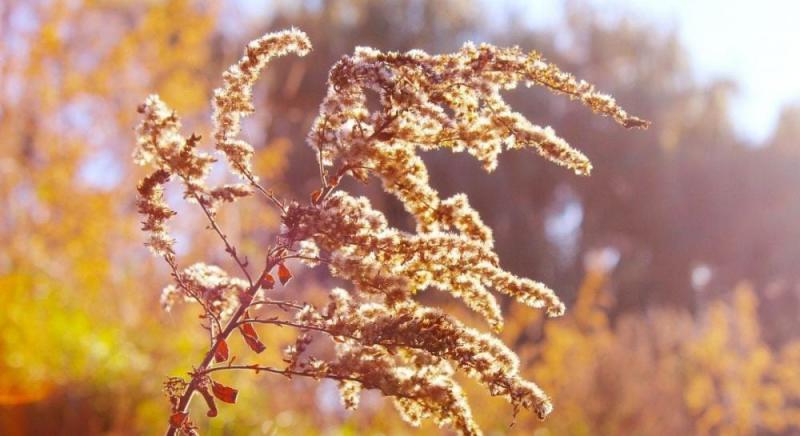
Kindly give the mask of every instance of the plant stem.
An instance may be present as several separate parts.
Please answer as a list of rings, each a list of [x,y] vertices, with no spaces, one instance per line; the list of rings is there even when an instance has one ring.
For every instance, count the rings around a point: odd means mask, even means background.
[[[173,412],[181,412],[186,413],[189,405],[193,396],[196,391],[200,381],[200,377],[193,376],[179,400],[177,408]],[[241,318],[250,306],[249,304],[241,304],[238,308],[219,335],[219,340],[226,340],[237,327]],[[280,260],[269,257],[265,268],[256,282],[248,289],[247,294],[252,297],[258,289],[261,282],[268,273]],[[216,343],[210,349],[195,370],[195,374],[204,374],[213,360]],[[178,428],[171,424],[165,434],[168,436],[173,436],[177,434]]]

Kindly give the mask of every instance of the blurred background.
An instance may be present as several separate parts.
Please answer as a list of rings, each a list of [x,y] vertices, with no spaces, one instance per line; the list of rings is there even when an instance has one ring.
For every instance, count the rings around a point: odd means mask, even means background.
[[[306,58],[286,57],[271,63],[255,91],[257,113],[245,123],[245,135],[258,149],[256,173],[283,196],[306,198],[318,176],[315,158],[303,139],[323,96],[328,67],[359,44],[386,50],[422,49],[434,53],[456,50],[466,39],[538,50],[564,69],[597,84],[632,113],[654,121],[649,131],[627,131],[577,105],[539,89],[521,89],[508,96],[514,107],[538,124],[549,125],[593,160],[595,170],[590,178],[580,178],[527,152],[505,153],[495,174],[486,175],[468,155],[426,154],[435,187],[445,196],[464,191],[495,232],[502,265],[512,272],[546,282],[567,301],[567,316],[545,321],[539,312],[505,303],[507,326],[501,337],[521,355],[526,374],[552,396],[556,410],[544,423],[524,412],[512,423],[510,408],[467,381],[470,403],[485,433],[531,435],[800,434],[800,170],[800,100],[798,6],[786,1],[655,1],[324,0],[244,1],[4,0],[0,5],[0,435],[154,434],[164,430],[169,408],[160,386],[166,376],[185,374],[200,358],[206,339],[193,307],[181,306],[166,314],[159,308],[159,291],[168,281],[168,270],[144,248],[135,207],[135,185],[143,173],[131,163],[137,105],[153,91],[179,112],[189,130],[208,134],[209,98],[224,69],[239,57],[247,40],[294,25],[308,33],[315,48]],[[224,381],[240,388],[239,405],[222,405],[219,418],[207,419],[197,410],[203,435],[282,435],[429,434],[441,431],[426,425],[416,431],[400,421],[389,402],[368,391],[355,414],[341,409],[334,384],[235,373]],[[279,220],[265,205],[252,198],[222,213],[222,225],[252,259],[259,259]],[[174,223],[181,264],[228,261],[196,210],[181,207]],[[331,285],[323,272],[299,267],[286,297],[321,302]],[[349,188],[370,196],[400,228],[411,224],[399,204],[372,185]],[[267,359],[279,360],[279,349],[294,338],[289,330],[263,331]],[[420,297],[469,319],[470,314],[440,292]],[[180,192],[169,195],[178,208]]]

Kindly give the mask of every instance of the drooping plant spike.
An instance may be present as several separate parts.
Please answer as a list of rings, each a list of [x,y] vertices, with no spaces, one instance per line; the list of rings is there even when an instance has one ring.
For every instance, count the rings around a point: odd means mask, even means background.
[[[251,88],[270,58],[291,53],[305,55],[312,47],[305,34],[295,29],[267,35],[248,44],[243,57],[223,74],[223,86],[213,96],[213,144],[243,182],[210,188],[205,181],[216,158],[199,150],[200,136],[183,136],[178,115],[156,96],[150,96],[139,109],[144,117],[137,129],[138,144],[135,160],[154,169],[139,185],[139,210],[145,217],[143,228],[151,234],[147,245],[170,266],[174,280],[162,293],[162,304],[167,311],[180,300],[200,304],[209,334],[209,349],[187,378],[168,378],[164,388],[172,405],[167,434],[197,434],[197,421],[188,414],[188,405],[196,392],[207,402],[209,418],[217,415],[216,400],[234,404],[238,391],[213,379],[218,371],[243,370],[338,381],[345,407],[357,408],[361,390],[375,389],[392,398],[403,419],[416,426],[425,418],[468,435],[481,434],[454,374],[459,370],[486,386],[491,394],[506,398],[516,411],[530,409],[543,419],[552,409],[550,398],[532,382],[521,377],[518,357],[494,335],[467,326],[445,311],[421,304],[414,295],[428,287],[451,293],[484,318],[492,332],[500,331],[504,320],[493,290],[556,317],[564,312],[564,305],[547,285],[503,271],[494,250],[492,233],[462,193],[443,200],[429,182],[428,170],[417,152],[444,148],[471,153],[489,172],[497,167],[497,156],[506,149],[531,148],[545,158],[585,176],[592,170],[588,158],[556,135],[550,127],[539,127],[511,109],[500,93],[521,83],[542,86],[573,99],[627,127],[647,127],[647,122],[627,114],[614,100],[545,61],[538,53],[467,43],[456,54],[432,55],[416,50],[401,54],[359,47],[352,56],[344,56],[331,68],[326,96],[306,141],[317,154],[321,185],[303,202],[284,200],[260,184],[251,164],[254,148],[239,137],[241,119],[254,111]],[[210,264],[198,263],[181,269],[166,222],[176,213],[165,202],[163,186],[173,179],[183,184],[185,200],[199,205],[242,277]],[[281,231],[261,256],[266,259],[257,275],[218,223],[215,214],[222,205],[256,193],[262,196],[281,213]],[[298,259],[310,267],[324,265],[331,275],[350,282],[349,289],[332,289],[327,307],[272,299],[269,292],[277,285],[292,286],[288,259]],[[397,197],[416,221],[416,232],[408,233],[390,226],[382,212],[373,208],[368,199],[340,190],[340,181],[347,176],[366,183],[375,177],[386,192]],[[266,348],[257,331],[272,326],[298,329],[296,344],[285,351],[285,368],[258,364],[258,354]],[[230,362],[227,340],[237,330],[254,354]],[[309,343],[332,338],[335,357],[323,359],[309,354]],[[280,308],[291,317],[263,316],[270,308]],[[376,95],[380,107],[371,111],[366,102],[369,94]]]

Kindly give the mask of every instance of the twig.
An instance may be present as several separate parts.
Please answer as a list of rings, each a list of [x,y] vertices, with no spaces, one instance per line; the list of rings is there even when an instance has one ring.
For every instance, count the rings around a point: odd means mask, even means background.
[[[172,255],[165,255],[164,258],[171,268],[173,277],[178,285],[189,295],[194,298],[203,309],[206,315],[213,320],[217,327],[217,332],[222,332],[221,322],[218,316],[212,312],[205,302],[184,282],[178,271],[176,262]],[[212,346],[214,342],[214,333],[210,323],[209,327],[210,339]]]
[[[199,376],[203,376],[213,372],[228,370],[248,370],[256,372],[268,372],[288,376],[290,375],[307,377],[316,379],[325,378],[341,381],[353,381],[361,383],[363,381],[355,377],[333,374],[329,373],[321,374],[315,372],[301,371],[277,368],[269,366],[251,365],[231,365],[229,366],[223,366],[206,369],[197,373]]]
[[[282,212],[285,212],[285,207],[282,201],[276,197],[272,191],[266,189],[258,183],[252,173],[239,165],[240,164],[235,164],[238,171],[245,176],[249,182],[251,186],[252,186]]]
[[[247,260],[241,260],[238,255],[235,248],[231,245],[226,236],[217,223],[212,213],[204,203],[204,201],[195,192],[193,196],[201,207],[209,222],[212,228],[218,235],[224,244],[225,246],[225,251],[228,252],[243,272],[251,287],[254,285],[252,278],[247,268]]]

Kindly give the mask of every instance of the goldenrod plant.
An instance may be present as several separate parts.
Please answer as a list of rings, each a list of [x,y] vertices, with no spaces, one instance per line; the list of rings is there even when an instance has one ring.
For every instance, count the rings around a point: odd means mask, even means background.
[[[223,74],[223,85],[214,92],[211,141],[240,182],[211,187],[206,182],[217,157],[200,150],[204,140],[195,133],[184,135],[178,114],[153,94],[138,109],[143,118],[137,129],[136,162],[154,169],[138,185],[138,207],[150,238],[146,244],[169,265],[174,281],[162,291],[162,304],[168,310],[179,301],[199,304],[209,340],[208,350],[185,377],[169,377],[163,386],[172,406],[167,434],[198,434],[199,421],[189,413],[189,404],[198,393],[207,405],[207,417],[218,415],[217,402],[235,403],[239,391],[220,382],[218,376],[228,370],[337,380],[345,407],[357,408],[361,390],[374,389],[391,398],[404,420],[416,426],[425,418],[469,436],[481,433],[455,375],[459,370],[510,402],[514,412],[528,408],[543,420],[552,410],[551,400],[537,385],[521,376],[518,356],[493,334],[473,329],[442,309],[422,305],[415,297],[417,291],[432,288],[451,293],[484,318],[491,332],[498,333],[503,327],[501,308],[491,289],[555,317],[564,313],[564,305],[547,285],[504,271],[494,250],[492,233],[463,194],[442,199],[430,184],[427,168],[418,152],[445,148],[473,155],[488,172],[496,168],[498,155],[505,149],[531,148],[547,159],[585,176],[592,170],[588,158],[561,139],[551,128],[537,126],[510,108],[500,93],[519,84],[536,85],[575,100],[627,127],[647,128],[647,122],[627,114],[612,98],[550,64],[535,52],[468,43],[453,54],[433,55],[417,50],[397,54],[359,46],[352,55],[342,57],[329,72],[327,93],[306,140],[317,154],[319,185],[304,202],[281,198],[262,184],[251,163],[255,148],[240,137],[242,119],[253,112],[252,87],[270,59],[292,53],[303,56],[312,49],[306,34],[296,29],[266,35],[248,44],[243,57]],[[183,198],[200,208],[238,272],[201,262],[183,268],[166,223],[178,212],[166,202],[165,184],[176,180],[183,189]],[[253,263],[216,220],[221,207],[256,194],[281,215],[281,229]],[[276,298],[276,282],[288,286],[298,262],[313,267],[323,264],[331,275],[350,284],[330,291],[327,306]],[[416,231],[406,232],[392,226],[367,198],[354,196],[341,187],[347,177],[366,183],[377,178],[385,192],[395,195],[416,222]],[[232,356],[227,342],[238,335],[256,355],[267,349],[257,330],[271,326],[297,329],[295,344],[284,351],[285,366],[266,365],[252,355]]]

